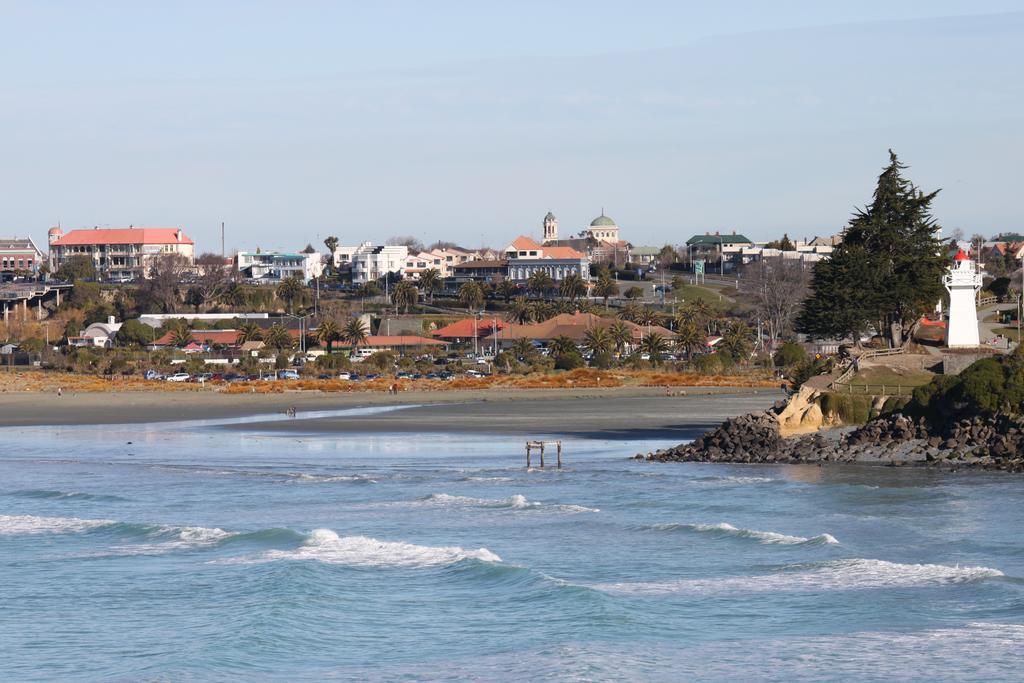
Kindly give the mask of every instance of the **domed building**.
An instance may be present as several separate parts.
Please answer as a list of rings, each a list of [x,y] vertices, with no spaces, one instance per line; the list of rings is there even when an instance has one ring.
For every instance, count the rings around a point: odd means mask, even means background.
[[[583,232],[588,236],[601,241],[616,243],[619,241],[619,228],[613,219],[605,215],[603,209],[601,215],[592,221],[588,229]]]

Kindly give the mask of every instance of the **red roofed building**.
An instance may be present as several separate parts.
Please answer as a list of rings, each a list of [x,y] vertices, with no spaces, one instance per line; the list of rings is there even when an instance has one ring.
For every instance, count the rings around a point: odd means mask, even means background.
[[[404,351],[411,348],[434,347],[442,347],[447,346],[446,342],[414,335],[369,335],[360,346],[364,349],[380,351],[387,350]]]
[[[496,329],[500,331],[508,328],[511,324],[502,320],[466,318],[432,332],[433,336],[447,341],[458,342],[486,336],[492,334]]]
[[[527,236],[519,236],[503,250],[508,261],[508,279],[514,282],[526,282],[535,271],[545,271],[555,282],[559,282],[572,273],[589,281],[589,257],[572,247],[556,245],[542,245]]]
[[[99,277],[106,280],[124,280],[143,279],[147,277],[153,259],[164,254],[177,254],[185,258],[189,265],[194,265],[195,247],[193,240],[186,236],[180,228],[121,228],[117,229],[99,228],[74,230],[64,233],[58,226],[49,230],[48,237],[50,252],[50,268],[55,271],[69,259],[75,256],[86,256],[92,259]]]

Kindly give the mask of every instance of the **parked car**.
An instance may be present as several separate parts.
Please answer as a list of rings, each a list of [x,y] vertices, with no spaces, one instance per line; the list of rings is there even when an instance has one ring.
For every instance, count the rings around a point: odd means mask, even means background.
[[[154,370],[150,369],[145,372],[144,377],[147,380],[164,380],[164,375]]]
[[[277,373],[277,378],[283,380],[297,380],[301,378],[298,372],[294,370],[286,370],[279,370]]]
[[[337,375],[337,379],[342,380],[348,380],[352,379],[352,377],[351,373],[347,372],[341,372]]]
[[[190,379],[191,375],[188,373],[183,372],[179,372],[166,376],[165,380],[169,382],[186,382]]]
[[[485,373],[474,369],[470,369],[465,372],[466,375],[470,377],[484,377]]]

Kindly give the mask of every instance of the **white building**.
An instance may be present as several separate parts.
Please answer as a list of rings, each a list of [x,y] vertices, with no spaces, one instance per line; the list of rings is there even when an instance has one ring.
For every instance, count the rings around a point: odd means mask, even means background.
[[[352,282],[358,284],[376,280],[390,273],[400,275],[404,273],[409,254],[406,245],[396,245],[374,246],[372,242],[367,241],[357,246],[340,246],[335,249],[333,256],[335,265],[340,268],[347,267],[351,268]]]
[[[954,264],[943,280],[950,297],[949,318],[947,328],[947,346],[951,348],[977,348],[980,344],[980,339],[976,303],[976,293],[981,289],[983,277],[982,269],[960,249],[954,258]]]
[[[316,252],[304,253],[258,252],[236,252],[235,259],[238,270],[246,279],[268,283],[277,283],[290,277],[295,277],[304,282],[320,276],[323,268],[321,255]]]
[[[431,269],[437,270],[442,278],[448,278],[454,275],[453,267],[478,259],[480,253],[472,251],[466,251],[455,248],[438,248],[425,252],[408,255],[403,273],[406,278],[418,279],[424,270]]]
[[[49,230],[48,237],[51,271],[56,271],[69,259],[76,256],[85,256],[92,260],[99,276],[108,280],[138,279],[147,278],[154,258],[166,254],[177,254],[185,258],[189,266],[195,262],[195,243],[179,228],[146,228],[132,227],[125,229],[79,229],[64,233],[58,226]]]
[[[542,270],[546,272],[557,282],[572,274],[580,275],[584,280],[590,280],[589,260],[586,255],[570,247],[541,245],[529,237],[521,236],[507,246],[504,253],[508,262],[508,279],[517,282],[526,281],[534,271]]]

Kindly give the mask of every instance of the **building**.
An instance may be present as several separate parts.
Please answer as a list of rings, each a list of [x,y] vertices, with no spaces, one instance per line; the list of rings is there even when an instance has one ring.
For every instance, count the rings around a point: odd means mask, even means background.
[[[493,344],[496,340],[503,349],[509,347],[517,339],[525,339],[545,343],[562,336],[567,337],[578,343],[582,342],[589,330],[600,327],[607,328],[621,321],[631,330],[632,346],[638,345],[645,335],[656,334],[667,340],[675,339],[676,334],[670,330],[656,325],[644,326],[628,321],[622,321],[612,318],[605,318],[593,314],[576,312],[572,314],[561,314],[540,323],[523,325],[509,324],[483,339],[485,345]]]
[[[111,281],[127,281],[147,278],[154,258],[168,254],[176,254],[184,258],[190,266],[195,262],[195,243],[178,228],[138,228],[134,227],[113,229],[101,228],[71,230],[66,234],[57,226],[48,232],[51,271],[56,271],[69,259],[76,256],[86,256],[92,260],[99,278]]]
[[[88,347],[109,348],[113,346],[115,336],[124,323],[117,323],[115,317],[109,316],[106,322],[98,322],[90,324],[77,336],[68,336],[68,344],[77,347]]]
[[[409,255],[406,261],[403,276],[412,279],[418,279],[425,270],[432,269],[437,270],[441,278],[448,278],[454,276],[454,267],[478,259],[480,255],[476,252],[463,250],[453,247],[449,248],[438,248],[425,252]]]
[[[403,275],[409,255],[407,246],[401,245],[392,245],[376,246],[368,241],[356,246],[340,246],[336,248],[333,255],[335,267],[350,269],[353,284],[360,284],[377,280],[388,275]]]
[[[458,285],[471,280],[496,283],[508,278],[508,260],[483,260],[470,261],[456,265],[452,270],[452,279],[454,284]]]
[[[44,255],[36,246],[31,238],[0,238],[0,272],[7,273],[15,273],[33,276],[37,275],[40,267],[44,261]]]
[[[419,350],[428,350],[447,349],[447,342],[415,335],[368,335],[360,345],[360,350],[367,355],[382,351],[392,351],[403,354]]]
[[[577,274],[585,280],[590,280],[589,260],[586,255],[570,247],[541,245],[527,236],[520,236],[504,249],[508,263],[507,270],[507,278],[515,282],[525,282],[535,272],[539,270],[546,271],[556,283],[571,274]]]
[[[633,264],[646,265],[653,264],[657,262],[661,248],[653,246],[638,246],[629,249],[629,262]]]
[[[482,338],[491,334],[496,330],[502,330],[507,328],[512,324],[496,318],[465,318],[433,331],[432,336],[445,341],[459,343]]]
[[[306,253],[258,252],[238,252],[235,256],[235,262],[240,274],[248,280],[258,283],[275,284],[291,276],[305,282],[321,275],[323,268],[321,255],[316,252]]]
[[[595,238],[600,241],[615,243],[619,242],[619,228],[613,219],[605,215],[603,209],[601,215],[593,220],[590,224],[588,228],[583,231],[584,235]]]
[[[557,241],[558,239],[558,223],[557,219],[552,212],[549,211],[544,218],[543,223],[543,240],[545,244]]]

